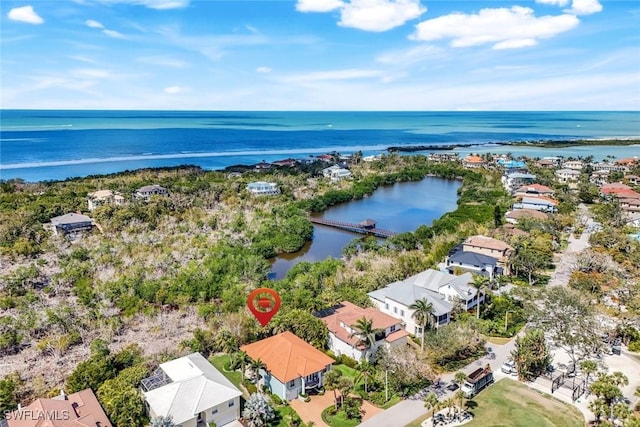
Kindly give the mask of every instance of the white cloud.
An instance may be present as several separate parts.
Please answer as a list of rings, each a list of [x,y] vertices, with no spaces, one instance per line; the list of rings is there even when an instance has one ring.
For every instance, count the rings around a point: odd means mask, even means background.
[[[298,0],[296,5],[296,9],[301,12],[328,12],[343,7],[344,3],[340,0]]]
[[[28,5],[29,6],[25,6],[11,9],[8,14],[8,18],[12,20],[17,21],[23,22],[31,24],[42,24],[44,21],[34,10],[32,6]]]
[[[172,86],[164,88],[164,92],[168,94],[176,94],[183,93],[188,91],[188,88],[181,86],[175,85],[177,86]]]
[[[78,78],[89,79],[103,79],[111,77],[111,73],[107,70],[100,69],[86,68],[78,69],[71,70],[70,74],[74,77]]]
[[[455,47],[466,47],[492,43],[494,49],[514,48],[532,46],[541,38],[550,38],[575,27],[579,24],[578,18],[571,14],[536,17],[532,9],[524,7],[514,6],[509,9],[505,8],[493,8],[482,9],[476,14],[454,13],[418,23],[415,33],[410,36],[411,40],[430,41],[448,38],[452,39],[451,45]]]
[[[268,73],[272,71],[273,70],[269,67],[263,66],[256,68],[256,72],[261,73]]]
[[[126,38],[123,34],[117,31],[108,29],[105,29],[101,31],[106,35],[113,38],[118,38],[122,39]]]
[[[348,80],[374,78],[379,77],[383,74],[379,70],[359,69],[346,69],[342,70],[337,70],[325,71],[311,72],[303,74],[291,75],[284,78],[284,80],[288,82],[303,83],[325,81],[335,81]]]
[[[89,19],[91,20],[86,20],[85,23],[88,27],[92,28],[96,28],[103,29],[104,27],[100,22],[93,20]]]
[[[340,18],[338,25],[346,27],[375,32],[383,32],[400,26],[413,19],[417,18],[428,10],[417,0],[352,0],[348,1],[328,0],[297,0],[296,9],[302,12],[328,12],[334,10],[340,10]]]
[[[564,12],[579,15],[587,15],[600,12],[603,8],[598,0],[573,0],[572,3],[571,8],[564,10]]]
[[[569,4],[569,0],[536,0],[536,3],[543,4],[558,6],[563,7]]]
[[[174,68],[185,68],[190,66],[190,64],[182,60],[178,59],[168,56],[147,56],[149,57],[143,57],[137,58],[138,62]]]
[[[127,4],[143,6],[148,8],[161,10],[183,8],[189,5],[190,0],[94,0],[94,1],[105,4]],[[83,4],[87,1],[85,0],[73,0],[76,2]]]

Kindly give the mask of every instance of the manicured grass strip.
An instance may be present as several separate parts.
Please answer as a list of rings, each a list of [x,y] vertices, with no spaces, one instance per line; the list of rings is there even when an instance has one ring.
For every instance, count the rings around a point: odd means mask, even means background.
[[[241,383],[242,381],[242,374],[238,371],[227,371],[230,359],[230,356],[226,354],[220,354],[222,355],[213,356],[209,359],[216,369],[217,369],[228,379],[240,390],[245,390]]]
[[[332,427],[353,427],[359,424],[360,422],[356,420],[347,419],[343,411],[339,411],[336,415],[332,416],[328,415],[328,411],[334,406],[330,406],[324,410],[321,415],[323,421],[327,424]]]
[[[496,427],[502,426],[507,427],[584,427],[584,419],[581,413],[575,408],[557,400],[550,396],[529,388],[519,382],[509,379],[503,379],[484,390],[471,401],[469,407],[474,416],[473,420],[466,425],[470,427],[482,427],[490,425]]]
[[[334,369],[341,371],[344,376],[349,377],[355,379],[358,375],[358,371],[355,369],[350,367],[343,364],[338,364],[340,365],[334,365],[333,368]]]

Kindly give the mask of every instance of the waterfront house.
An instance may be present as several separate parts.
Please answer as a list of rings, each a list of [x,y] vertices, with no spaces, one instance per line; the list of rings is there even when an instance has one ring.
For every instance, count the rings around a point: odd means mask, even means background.
[[[144,200],[148,201],[152,196],[168,196],[169,194],[167,189],[157,184],[152,185],[144,186],[137,189],[134,194],[135,198]]]
[[[539,184],[530,184],[526,185],[520,187],[515,190],[514,196],[518,197],[519,196],[554,196],[554,191],[550,188],[546,186]]]
[[[451,314],[455,301],[461,301],[463,309],[470,309],[485,301],[483,292],[478,297],[478,290],[470,284],[474,278],[470,272],[457,276],[444,272],[430,269],[400,281],[394,282],[381,289],[368,293],[371,302],[382,312],[401,320],[405,330],[411,334],[422,335],[422,329],[412,316],[415,311],[409,307],[418,300],[426,299],[433,307],[432,312],[436,327],[448,324],[451,318]]]
[[[429,153],[427,157],[428,160],[434,162],[440,163],[445,162],[457,162],[459,161],[459,157],[458,153]]]
[[[361,159],[365,162],[371,162],[380,160],[382,157],[382,155],[367,155],[369,156],[365,156]]]
[[[334,156],[329,154],[324,154],[316,157],[316,159],[320,160],[327,163],[334,162],[335,160]]]
[[[161,364],[152,376],[141,381],[142,390],[148,409],[150,418],[171,416],[175,424],[184,427],[193,427],[209,425],[214,422],[216,426],[223,426],[240,419],[240,397],[242,393],[220,372],[199,353],[194,353]]]
[[[88,194],[88,210],[92,211],[98,207],[104,205],[114,205],[118,206],[122,205],[126,202],[124,198],[121,194],[108,190],[100,190]]]
[[[624,173],[629,172],[629,167],[623,164],[603,162],[593,163],[591,165],[594,171],[620,172]]]
[[[90,231],[94,225],[94,221],[90,217],[77,213],[69,213],[64,215],[52,218],[51,223],[53,229],[54,235],[74,235],[86,231]]]
[[[583,161],[579,160],[568,160],[562,163],[562,168],[570,169],[579,171],[583,169],[584,165]]]
[[[569,168],[558,169],[554,174],[560,183],[570,183],[578,181],[580,174],[579,170]]]
[[[276,195],[280,194],[280,190],[277,184],[272,182],[266,182],[261,181],[257,182],[252,182],[247,185],[247,189],[251,194],[256,195]]]
[[[320,388],[324,386],[324,374],[331,369],[334,360],[319,350],[315,348],[290,332],[288,331],[239,347],[253,360],[261,360],[267,368],[260,370],[259,375],[263,378],[263,383],[270,392],[287,401],[294,399],[301,394],[306,394],[311,390]]]
[[[530,209],[519,209],[515,210],[509,211],[505,213],[506,223],[516,224],[523,219],[544,220],[548,218],[548,214],[544,212],[536,210]]]
[[[332,180],[333,181],[338,181],[351,176],[351,172],[349,170],[342,167],[338,165],[333,165],[333,166],[326,168],[322,170],[323,176]]]
[[[519,172],[511,172],[513,173],[508,173],[502,176],[501,180],[507,191],[512,192],[516,189],[522,186],[534,183],[536,176],[531,174]]]
[[[462,163],[463,167],[468,168],[481,168],[485,166],[486,166],[486,162],[483,158],[479,156],[474,154],[469,154],[471,155],[468,155],[462,159]]]
[[[403,328],[400,320],[384,313],[375,308],[362,308],[348,301],[344,301],[336,306],[318,314],[329,330],[329,347],[336,355],[346,355],[357,360],[362,360],[367,354],[370,360],[378,348],[383,346],[389,349],[397,346],[406,344],[408,334]],[[363,318],[372,321],[372,327],[382,331],[375,335],[375,342],[369,350],[362,346],[354,328],[354,324]]]
[[[6,418],[4,426],[13,427],[112,427],[112,425],[92,390],[85,389],[68,395],[62,392],[58,396],[51,398],[41,398],[37,399],[27,406],[23,407],[19,405],[17,410],[3,414]]]
[[[520,197],[518,202],[514,203],[512,207],[513,210],[524,209],[529,209],[552,213],[556,212],[557,210],[558,201],[548,197],[540,196],[537,197],[531,196]]]
[[[620,159],[615,162],[617,164],[622,166],[631,167],[640,164],[640,157],[636,156],[633,157]]]
[[[285,167],[292,167],[296,166],[298,162],[295,159],[291,158],[286,158],[288,159],[280,160],[272,162],[272,165],[276,166]]]
[[[272,165],[273,164],[263,161],[255,165],[255,169],[259,171],[265,171],[271,169]]]

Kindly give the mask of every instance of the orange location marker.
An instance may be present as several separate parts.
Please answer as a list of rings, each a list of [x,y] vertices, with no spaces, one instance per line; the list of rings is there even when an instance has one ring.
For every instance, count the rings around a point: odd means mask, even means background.
[[[250,293],[247,300],[247,304],[250,310],[262,326],[266,326],[279,310],[281,304],[281,300],[277,292],[269,288],[258,288]]]

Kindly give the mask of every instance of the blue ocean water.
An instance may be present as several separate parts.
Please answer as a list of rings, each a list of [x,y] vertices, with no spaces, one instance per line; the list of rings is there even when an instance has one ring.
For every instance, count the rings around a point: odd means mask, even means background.
[[[22,178],[28,181],[61,179],[149,167],[195,164],[207,169],[220,169],[233,164],[248,164],[291,157],[304,157],[332,151],[347,153],[362,150],[365,155],[383,152],[388,146],[471,143],[481,147],[458,149],[462,154],[469,151],[509,151],[518,154],[516,147],[494,147],[490,143],[535,140],[589,138],[623,138],[640,136],[640,112],[272,112],[168,111],[81,111],[59,110],[1,110],[0,115],[0,179]],[[640,154],[640,146],[625,147],[589,148],[576,154],[567,149],[560,154],[627,157]]]

